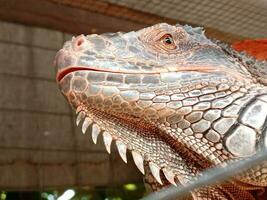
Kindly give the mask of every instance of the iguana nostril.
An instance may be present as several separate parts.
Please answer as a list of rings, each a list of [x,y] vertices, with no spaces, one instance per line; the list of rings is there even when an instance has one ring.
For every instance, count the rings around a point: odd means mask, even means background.
[[[80,46],[84,43],[84,39],[83,38],[79,38],[76,42],[76,46]]]
[[[79,36],[75,39],[73,41],[74,45],[74,49],[77,50],[78,50],[82,47],[85,42],[85,38],[84,35],[81,35]]]

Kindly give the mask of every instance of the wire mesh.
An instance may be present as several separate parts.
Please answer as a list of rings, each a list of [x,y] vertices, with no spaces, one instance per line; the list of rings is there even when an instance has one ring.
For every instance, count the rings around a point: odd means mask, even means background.
[[[196,0],[192,1],[172,0],[150,0],[137,1],[129,0],[107,0],[103,1],[83,0],[59,0],[56,2],[64,2],[70,5],[90,10],[108,15],[120,17],[130,20],[145,24],[153,24],[161,21],[170,22],[181,22],[211,27],[215,30],[225,31],[231,34],[241,36],[238,38],[247,37],[253,38],[260,37],[266,37],[267,33],[267,19],[266,4],[262,1],[259,0],[255,1],[250,0],[245,2],[244,0],[240,1],[235,1],[227,0],[223,1],[215,0]],[[210,170],[198,179],[185,187],[180,187],[176,188],[172,187],[144,198],[144,200],[155,199],[172,199],[175,197],[184,195],[194,189],[204,185],[208,185],[231,176],[250,166],[255,165],[264,160],[267,159],[267,152],[265,151],[246,160],[234,163],[226,168],[215,168]],[[40,187],[43,188],[43,183],[40,181]]]
[[[220,167],[222,166],[215,167],[211,169],[206,170],[200,177],[188,184],[184,186],[180,186],[178,187],[172,186],[162,190],[158,192],[155,192],[141,199],[142,200],[174,200],[185,196],[195,189],[205,186],[211,185],[228,179],[251,167],[255,166],[259,164],[267,159],[267,149],[265,149],[250,157],[243,160],[234,162],[226,167]]]
[[[180,20],[190,23],[214,28],[215,29],[228,32],[233,34],[237,34],[250,38],[266,37],[267,33],[267,11],[266,13],[267,2],[256,0],[257,1],[249,0],[245,1],[243,0],[239,1],[225,0],[224,1],[218,0],[195,0],[191,1],[175,0],[166,0],[162,1],[152,0],[154,1],[146,0],[141,1],[131,0],[104,0],[108,2],[124,6],[145,12],[172,19],[179,21]]]
[[[267,14],[266,10],[267,4],[266,0],[247,0],[249,1],[242,0],[238,1],[226,0],[222,1],[218,0],[194,0],[190,1],[176,0],[144,0],[140,1],[132,0],[55,0],[48,0],[57,3],[91,11],[118,18],[140,23],[140,24],[149,25],[155,24],[161,22],[165,22],[173,24],[177,23],[184,24],[189,24],[195,26],[201,26],[205,27],[207,34],[211,37],[227,42],[231,42],[248,38],[264,38],[267,34]]]
[[[81,1],[69,0],[61,0],[61,2],[68,2],[69,5],[76,6],[93,11],[134,21],[145,24],[154,24],[162,21],[174,23],[173,22],[187,23],[200,26],[209,27],[213,32],[220,31],[224,34],[225,41],[229,37],[233,37],[241,39],[246,38],[264,38],[267,34],[267,11],[266,13],[267,2],[260,0],[255,1],[251,0],[242,0],[238,1],[226,0],[194,0],[190,1],[176,0],[144,0],[140,1],[132,0],[109,0],[97,1],[85,0]],[[204,185],[208,185],[225,180],[245,169],[249,167],[254,166],[267,159],[267,151],[265,150],[252,157],[244,160],[233,163],[226,167],[217,167],[204,172],[203,175],[193,182],[183,187],[170,187],[159,192],[153,193],[141,200],[150,200],[173,199],[184,196],[193,190]]]

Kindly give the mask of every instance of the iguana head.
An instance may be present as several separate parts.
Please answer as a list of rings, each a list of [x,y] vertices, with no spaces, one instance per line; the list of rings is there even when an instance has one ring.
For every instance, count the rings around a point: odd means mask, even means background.
[[[209,152],[222,151],[221,145],[216,146],[222,139],[221,135],[218,130],[212,130],[212,120],[204,115],[211,110],[210,116],[221,115],[221,109],[229,105],[234,97],[230,97],[232,93],[241,89],[244,85],[252,82],[252,78],[245,68],[234,58],[228,55],[217,45],[205,37],[201,28],[193,28],[189,26],[172,26],[164,23],[133,32],[96,35],[81,35],[65,43],[64,47],[58,52],[55,62],[57,69],[57,81],[62,92],[78,114],[77,122],[85,118],[82,128],[84,133],[91,124],[94,143],[99,133],[102,133],[107,150],[110,151],[111,141],[115,140],[120,154],[126,162],[126,148],[131,151],[138,168],[144,173],[143,161],[148,161],[153,174],[160,183],[159,174],[161,169],[164,173],[166,178],[172,183],[183,172],[183,168],[189,168],[194,171],[200,168],[194,165],[200,165],[204,168],[211,163],[220,163],[225,152],[217,155]],[[192,146],[198,151],[205,152],[202,156],[196,155],[187,149]],[[193,166],[188,166],[188,153],[191,155],[190,159],[197,160]],[[222,101],[218,101],[218,97],[226,96]],[[210,148],[213,144],[214,149]]]

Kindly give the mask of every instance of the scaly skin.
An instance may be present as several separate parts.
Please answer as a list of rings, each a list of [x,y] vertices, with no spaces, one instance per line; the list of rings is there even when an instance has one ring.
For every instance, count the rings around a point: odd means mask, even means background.
[[[179,25],[173,26],[163,23],[136,32],[81,36],[77,37],[66,43],[56,56],[55,64],[57,68],[57,80],[61,91],[78,114],[77,123],[84,117],[83,132],[91,125],[94,143],[101,131],[108,152],[113,139],[124,161],[126,161],[126,149],[131,151],[135,162],[140,171],[144,174],[144,162],[147,172],[146,181],[150,183],[154,189],[160,188],[154,181],[163,182],[161,188],[171,184],[185,184],[201,174],[203,170],[218,165],[223,165],[227,167],[228,162],[250,156],[265,146],[264,138],[266,130],[267,102],[267,88],[262,83],[258,83],[258,77],[250,73],[248,66],[238,56],[235,52],[219,43],[213,42],[204,36],[202,29]],[[233,179],[225,183],[192,191],[192,199],[254,199],[249,191],[267,186],[267,161],[260,165],[240,174]],[[153,175],[155,179],[150,178],[149,174]]]

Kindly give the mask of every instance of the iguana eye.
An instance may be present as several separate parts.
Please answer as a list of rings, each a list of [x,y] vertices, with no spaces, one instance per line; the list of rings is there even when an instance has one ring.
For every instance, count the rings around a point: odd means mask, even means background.
[[[174,42],[173,38],[171,34],[165,34],[165,35],[161,37],[161,40],[166,47],[170,49],[175,49],[176,47],[176,46]]]

